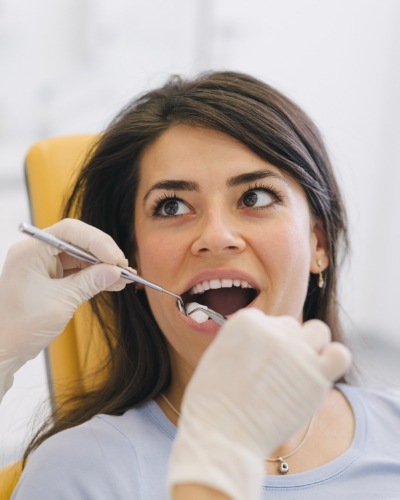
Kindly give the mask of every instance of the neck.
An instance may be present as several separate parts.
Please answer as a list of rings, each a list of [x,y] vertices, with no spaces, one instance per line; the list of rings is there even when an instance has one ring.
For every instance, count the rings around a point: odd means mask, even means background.
[[[179,420],[179,416],[183,394],[182,392],[169,389],[169,390],[157,396],[156,401],[158,405],[159,405],[163,412],[172,423],[177,426]]]
[[[323,465],[336,458],[346,451],[351,445],[354,429],[354,418],[350,407],[347,401],[340,391],[333,390],[328,393],[327,397],[315,415],[308,433],[308,423],[288,439],[272,453],[268,456],[271,460],[280,457],[284,457],[292,453],[286,460],[289,466],[289,473],[300,473]],[[169,390],[165,395],[175,409],[174,411],[161,395],[157,398],[157,402],[169,420],[177,426],[179,417],[175,410],[180,411],[182,393]],[[266,473],[267,475],[283,474],[279,471],[280,461],[265,461]]]
[[[286,442],[285,445],[276,450],[276,455],[266,458],[266,463],[275,463],[277,466],[276,471],[280,474],[287,474],[290,469],[289,465],[286,459],[291,458],[303,447],[310,435],[314,416],[305,428],[302,437],[294,447],[289,451],[283,452],[288,445],[289,447],[289,442]],[[181,415],[180,412],[180,404],[179,406],[173,403],[169,398],[172,394],[167,395],[161,393],[159,397],[159,403],[163,408],[165,413],[172,422],[177,424]],[[294,440],[295,436],[291,439]]]
[[[345,452],[351,446],[354,430],[354,416],[347,400],[340,391],[333,389],[329,393],[315,415],[309,436],[300,450],[287,460],[290,465],[290,474],[304,472],[322,466],[335,459]],[[283,456],[291,451],[300,442],[305,431],[305,426],[293,435],[274,451],[270,456]],[[266,462],[266,473],[270,475],[280,474],[277,470],[279,464]]]
[[[310,421],[270,454],[270,456],[266,461],[266,472],[271,475],[276,473],[285,474],[290,471],[293,474],[293,469],[292,464],[297,460],[296,456],[301,457],[307,450],[308,441],[311,440],[312,431],[316,419],[316,415],[314,415],[311,421]]]

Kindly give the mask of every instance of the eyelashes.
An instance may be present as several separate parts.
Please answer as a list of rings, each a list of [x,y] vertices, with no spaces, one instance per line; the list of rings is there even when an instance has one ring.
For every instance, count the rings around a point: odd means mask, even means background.
[[[257,183],[253,185],[245,188],[238,199],[237,206],[239,209],[250,210],[259,210],[271,208],[283,202],[284,195],[271,185]],[[171,193],[166,192],[154,200],[151,209],[151,214],[154,219],[162,219],[178,217],[187,214],[195,212],[189,203],[178,196],[175,192]]]

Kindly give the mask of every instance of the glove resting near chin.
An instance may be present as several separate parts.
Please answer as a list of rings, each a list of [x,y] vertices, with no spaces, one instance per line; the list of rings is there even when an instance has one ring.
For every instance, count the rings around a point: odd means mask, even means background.
[[[309,419],[332,384],[321,372],[317,353],[299,337],[297,331],[302,327],[292,319],[266,317],[260,311],[241,311],[227,322],[201,360],[185,392],[176,440],[173,447],[169,477],[169,488],[181,483],[203,484],[222,492],[233,499],[248,500],[260,497],[261,481],[264,471],[264,460],[287,438]]]
[[[49,232],[89,250],[101,252],[100,258],[110,263],[93,265],[64,276],[63,262],[59,257],[59,250],[32,239],[19,242],[9,250],[0,279],[0,316],[1,320],[0,343],[0,399],[12,384],[14,374],[26,361],[34,358],[62,331],[80,305],[101,291],[108,289],[121,290],[127,283],[120,278],[120,271],[115,264],[127,265],[124,255],[108,235],[78,220],[65,220],[49,228]],[[73,268],[74,262],[68,261],[68,272]]]

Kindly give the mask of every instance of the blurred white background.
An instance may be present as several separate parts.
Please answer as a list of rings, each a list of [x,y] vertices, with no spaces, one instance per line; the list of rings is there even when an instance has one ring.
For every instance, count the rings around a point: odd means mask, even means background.
[[[126,101],[144,90],[164,82],[171,73],[190,75],[209,69],[231,69],[248,72],[275,86],[292,98],[310,114],[324,135],[347,202],[353,246],[350,263],[345,267],[342,282],[342,300],[348,335],[367,384],[400,384],[399,350],[400,344],[397,310],[400,306],[400,267],[396,261],[399,243],[400,185],[400,98],[400,2],[396,0],[211,0],[56,0],[0,0],[0,265],[4,261],[7,248],[20,238],[16,229],[19,222],[29,219],[23,174],[23,158],[30,145],[44,137],[62,134],[100,131]],[[4,399],[0,411],[0,465],[18,457],[31,424],[37,405],[47,397],[43,359],[40,355],[18,373],[13,388]]]

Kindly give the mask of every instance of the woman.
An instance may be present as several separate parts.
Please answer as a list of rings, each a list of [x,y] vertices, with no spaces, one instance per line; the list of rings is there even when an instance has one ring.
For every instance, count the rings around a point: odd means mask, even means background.
[[[319,318],[329,326],[334,340],[341,340],[336,291],[339,246],[346,241],[346,224],[341,199],[322,141],[310,120],[299,108],[270,87],[246,75],[226,72],[207,74],[189,83],[175,79],[159,90],[148,93],[122,111],[102,137],[83,170],[69,202],[66,214],[79,213],[79,218],[111,235],[140,274],[182,295],[186,303],[200,302],[228,316],[245,307],[254,307],[271,316],[289,315],[300,321]],[[134,436],[138,435],[144,411],[164,429],[161,437],[133,443],[141,467],[133,473],[131,465],[123,476],[139,474],[149,447],[154,447],[150,454],[156,475],[164,473],[183,395],[202,355],[219,330],[211,320],[198,324],[179,313],[171,299],[156,292],[126,287],[121,293],[99,298],[96,309],[105,333],[109,335],[113,349],[110,359],[110,377],[100,391],[83,397],[70,413],[58,414],[53,427],[35,440],[28,452],[50,437],[32,457],[16,498],[23,498],[23,491],[31,491],[40,480],[32,471],[59,454],[67,442],[79,445],[94,434],[105,439],[105,430],[92,427],[100,421],[91,418],[100,413],[105,414],[108,425],[137,427]],[[398,423],[399,411],[390,394],[371,394],[340,385],[329,392],[311,421],[286,439],[266,460],[264,490],[275,497],[296,498],[302,488],[325,499],[360,475],[366,498],[379,489],[380,499],[391,491],[400,466],[397,451],[379,420],[367,412],[374,405],[387,421]],[[360,443],[367,422],[381,436],[380,446],[365,450]],[[144,480],[138,477],[136,483],[144,498],[152,496],[154,471]],[[366,481],[369,461],[382,451],[386,451],[387,459]],[[128,441],[123,441],[110,462],[125,466],[117,458]],[[364,463],[358,459],[365,454],[369,458]],[[337,475],[337,483],[327,480]],[[155,461],[155,449],[161,455]]]

